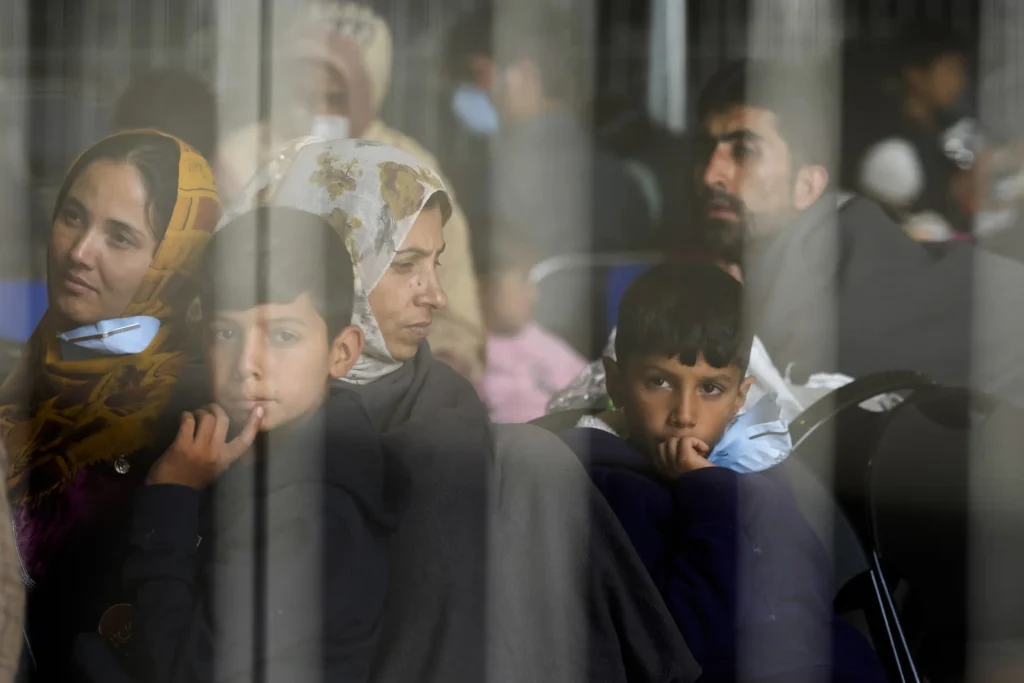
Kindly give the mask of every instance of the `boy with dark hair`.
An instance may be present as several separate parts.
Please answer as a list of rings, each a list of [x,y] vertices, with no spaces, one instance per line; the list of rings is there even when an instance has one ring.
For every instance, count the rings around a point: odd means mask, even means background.
[[[129,652],[135,678],[147,681],[211,681],[247,679],[260,668],[269,680],[367,681],[387,586],[387,543],[404,496],[404,471],[385,457],[368,416],[356,397],[345,390],[331,391],[332,380],[344,377],[362,352],[363,333],[351,323],[354,269],[342,239],[322,217],[293,209],[262,208],[236,218],[213,236],[203,266],[201,296],[205,330],[205,357],[213,401],[207,408],[184,414],[177,440],[153,466],[136,499],[131,541],[134,550],[123,572],[134,597]]]
[[[715,265],[698,263],[685,266],[658,266],[641,275],[627,291],[620,305],[615,361],[605,358],[609,393],[617,409],[585,418],[561,436],[588,466],[592,478],[618,516],[703,670],[702,681],[884,680],[877,659],[859,634],[834,620],[827,553],[797,507],[784,472],[777,466],[788,454],[792,443],[773,394],[742,413],[753,377],[746,377],[753,337],[744,325],[742,285]]]

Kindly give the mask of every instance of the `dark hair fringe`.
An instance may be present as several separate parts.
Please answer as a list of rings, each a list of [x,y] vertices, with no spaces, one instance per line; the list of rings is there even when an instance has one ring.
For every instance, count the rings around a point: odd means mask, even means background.
[[[735,366],[746,372],[754,337],[744,321],[742,285],[715,265],[693,261],[685,264],[668,264],[656,266],[643,274],[628,288],[620,304],[615,346],[617,361],[624,366],[640,355],[651,354],[677,359],[684,365],[695,365],[699,357],[716,369]]]
[[[261,207],[236,218],[215,233],[207,249],[200,277],[200,297],[204,316],[218,310],[245,310],[260,305],[290,303],[307,293],[327,327],[330,340],[351,324],[354,296],[354,272],[351,258],[342,238],[326,220],[316,214],[286,207]],[[266,286],[258,287],[260,279]],[[323,267],[316,267],[318,259]],[[266,264],[261,271],[259,263]]]

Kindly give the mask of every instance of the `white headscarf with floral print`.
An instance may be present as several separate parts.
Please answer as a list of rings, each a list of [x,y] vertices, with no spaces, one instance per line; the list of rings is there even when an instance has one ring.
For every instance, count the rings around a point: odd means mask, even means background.
[[[292,142],[250,181],[236,206],[226,213],[221,225],[258,206],[283,206],[318,214],[327,220],[343,236],[355,267],[355,289],[353,322],[363,330],[366,340],[363,353],[344,381],[365,385],[393,372],[402,366],[388,351],[379,325],[370,307],[368,298],[390,265],[427,201],[438,191],[446,197],[441,203],[444,223],[451,216],[451,205],[443,183],[437,173],[410,154],[386,145],[360,140],[325,141],[307,137]]]

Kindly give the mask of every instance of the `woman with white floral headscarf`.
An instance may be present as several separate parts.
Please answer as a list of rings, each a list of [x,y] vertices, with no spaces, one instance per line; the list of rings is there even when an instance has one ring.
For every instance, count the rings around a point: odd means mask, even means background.
[[[293,207],[323,216],[344,235],[356,268],[355,320],[365,333],[366,349],[344,383],[361,398],[388,449],[400,455],[412,476],[409,509],[393,540],[389,594],[372,679],[376,683],[551,680],[566,681],[693,681],[700,672],[623,532],[574,457],[555,436],[532,426],[494,427],[470,383],[445,364],[434,359],[425,340],[435,314],[447,301],[436,272],[445,248],[444,226],[451,213],[451,202],[438,174],[415,157],[392,147],[359,140],[325,142],[310,137],[296,142],[253,178],[235,214],[262,204]]]

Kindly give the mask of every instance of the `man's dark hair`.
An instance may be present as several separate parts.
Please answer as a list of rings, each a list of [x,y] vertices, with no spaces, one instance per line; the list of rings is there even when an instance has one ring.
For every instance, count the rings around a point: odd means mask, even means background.
[[[354,293],[354,273],[351,258],[342,238],[326,220],[316,214],[285,207],[262,207],[239,216],[216,232],[208,245],[201,272],[201,305],[204,315],[219,310],[244,311],[259,305],[290,303],[307,293],[327,327],[329,339],[333,339],[351,323]]]
[[[699,357],[714,368],[737,367],[746,372],[754,337],[744,323],[743,307],[744,299],[742,285],[719,268],[709,263],[693,263],[682,265],[659,265],[645,272],[628,288],[620,302],[615,347],[617,362],[623,367],[639,355],[652,354],[677,359],[684,365],[695,365]]]
[[[729,64],[716,73],[705,85],[699,96],[697,111],[700,123],[706,122],[709,116],[740,106],[763,109],[775,114],[780,135],[790,148],[794,170],[803,165],[831,165],[831,153],[838,129],[833,104],[827,97],[820,81],[828,66],[824,64],[800,67],[757,60],[741,60]]]
[[[179,144],[169,137],[153,133],[123,133],[110,136],[90,148],[77,159],[67,174],[57,196],[54,213],[50,221],[55,221],[74,183],[82,172],[95,162],[108,161],[132,166],[138,171],[146,191],[148,205],[147,210],[153,235],[157,242],[161,241],[169,225],[177,199],[180,152]]]
[[[469,58],[479,55],[494,58],[493,34],[493,11],[488,3],[473,11],[463,14],[448,30],[445,44],[445,62],[447,75],[454,81],[472,81],[475,76],[469,65]]]
[[[897,72],[909,68],[927,69],[934,64],[936,60],[945,55],[958,54],[967,58],[971,56],[971,46],[967,38],[948,25],[941,23],[916,21],[907,24],[900,28],[892,42],[892,55]]]
[[[193,147],[208,160],[212,159],[217,147],[217,105],[214,93],[202,79],[187,72],[170,69],[161,69],[148,72],[133,80],[122,94],[115,107],[113,125],[116,130],[127,130],[143,128],[153,128],[177,137]]]

